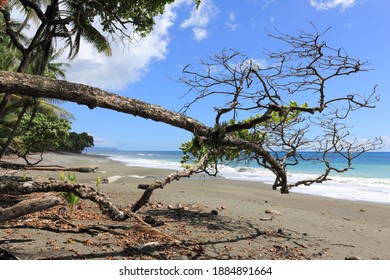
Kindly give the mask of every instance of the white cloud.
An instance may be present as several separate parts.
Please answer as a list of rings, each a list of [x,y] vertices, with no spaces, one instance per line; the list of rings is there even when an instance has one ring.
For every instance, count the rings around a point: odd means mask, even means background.
[[[269,6],[276,0],[263,0],[262,10],[264,10],[268,8],[268,6]]]
[[[217,8],[214,4],[212,0],[202,0],[201,4],[197,10],[193,10],[188,18],[181,23],[181,28],[185,29],[188,28],[192,28],[195,40],[200,41],[208,37],[207,27],[211,19],[213,19],[219,12]]]
[[[109,148],[118,146],[117,145],[117,143],[115,143],[100,137],[96,137],[92,135],[94,139],[94,146],[97,147],[104,147]]]
[[[151,34],[142,39],[138,38],[136,42],[125,48],[121,43],[116,44],[112,43],[112,56],[108,57],[103,54],[99,54],[90,44],[83,42],[78,55],[71,63],[71,68],[67,70],[66,74],[67,80],[86,84],[108,90],[119,90],[124,89],[130,84],[141,80],[144,75],[148,72],[149,66],[153,61],[165,59],[168,53],[169,37],[169,28],[173,25],[177,15],[175,9],[180,5],[176,4],[177,5],[167,6],[165,13],[156,19],[156,24]],[[177,1],[183,3],[184,1]]]
[[[202,28],[194,27],[193,29],[194,39],[197,41],[201,41],[207,38],[208,36],[207,30]]]
[[[345,11],[346,9],[351,7],[355,5],[356,1],[357,0],[332,0],[322,1],[314,0],[310,0],[310,4],[315,8],[318,10],[327,10],[335,8],[340,7],[341,11]]]
[[[235,13],[230,13],[228,20],[225,23],[225,27],[231,31],[235,31],[239,26],[240,25],[236,22],[236,18]]]
[[[249,59],[249,62],[253,65],[251,66],[255,69],[266,69],[270,67],[270,66],[266,60],[264,59],[258,59],[253,58]]]

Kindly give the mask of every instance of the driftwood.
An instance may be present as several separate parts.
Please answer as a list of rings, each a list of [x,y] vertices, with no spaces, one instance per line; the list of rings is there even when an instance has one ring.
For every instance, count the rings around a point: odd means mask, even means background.
[[[22,164],[5,162],[6,161],[0,161],[0,167],[2,168],[18,170],[28,170],[49,171],[70,171],[75,172],[88,173],[97,172],[98,168],[97,166],[90,166],[72,167],[68,167],[56,165],[46,165],[34,166]]]
[[[44,210],[60,204],[60,198],[53,196],[45,196],[47,197],[31,199],[22,201],[15,205],[7,208],[0,208],[0,223],[9,220],[26,215],[32,213]]]
[[[201,171],[199,170],[204,170],[206,164],[210,154],[207,154],[201,158],[198,162],[189,168],[179,171],[172,173],[165,178],[161,180],[157,180],[152,184],[148,185],[142,184],[137,187],[141,189],[145,189],[145,191],[139,200],[132,206],[131,210],[134,212],[138,211],[141,208],[147,203],[148,203],[150,198],[155,189],[161,188],[173,181],[178,180],[184,177],[189,177],[195,173]]]
[[[112,204],[106,194],[98,192],[94,189],[90,187],[83,184],[75,184],[68,182],[63,182],[49,181],[39,182],[35,181],[31,182],[19,182],[12,180],[0,180],[0,194],[29,194],[37,192],[71,192],[83,199],[86,199],[94,202],[98,204],[103,214],[109,216],[113,220],[122,221],[135,216],[129,211],[122,211]]]
[[[13,254],[10,250],[2,246],[0,246],[0,260],[20,260],[20,258],[19,258]]]
[[[82,184],[74,184],[66,182],[20,182],[13,180],[0,180],[0,194],[28,194],[38,192],[71,192],[83,199],[87,199],[98,204],[102,212],[113,220],[122,221],[132,218],[137,222],[137,225],[133,226],[132,229],[138,232],[142,232],[146,234],[158,236],[169,239],[174,242],[181,242],[178,238],[171,236],[151,227],[141,217],[129,210],[122,211],[109,201],[109,197],[103,193],[97,192],[92,188]],[[27,208],[35,210],[29,213],[43,210],[59,204],[58,197],[23,201],[16,205],[8,208],[0,208],[0,223],[22,215],[28,214],[27,211],[21,212]],[[80,227],[67,221],[70,225],[75,226],[80,232],[86,231],[90,233],[91,227]],[[14,215],[8,214],[8,212],[15,213]],[[97,230],[102,231],[102,227]],[[17,208],[22,210],[16,211]]]

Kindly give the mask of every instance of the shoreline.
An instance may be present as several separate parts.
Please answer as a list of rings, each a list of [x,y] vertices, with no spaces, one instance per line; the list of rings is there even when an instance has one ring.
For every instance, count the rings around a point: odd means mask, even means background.
[[[285,246],[302,250],[313,259],[344,259],[350,256],[354,256],[364,259],[390,259],[390,241],[386,233],[390,232],[390,205],[385,204],[335,199],[304,194],[294,193],[283,195],[272,189],[270,185],[257,182],[232,180],[221,178],[205,178],[198,175],[192,178],[173,182],[161,190],[156,190],[151,198],[150,205],[141,209],[139,213],[141,216],[148,215],[169,221],[169,224],[180,225],[188,229],[188,232],[177,231],[175,226],[167,226],[164,231],[184,239],[189,238],[197,240],[208,238],[213,241],[213,245],[204,245],[208,254],[216,258],[215,248],[223,251],[227,243],[230,247],[230,254],[236,258],[241,255],[245,258],[266,259],[270,257],[274,244],[279,243]],[[146,184],[171,173],[171,170],[140,167],[131,167],[102,155],[46,154],[44,165],[51,163],[76,166],[85,165],[99,165],[99,173],[77,173],[77,181],[93,186],[97,176],[106,177],[120,176],[108,184],[99,185],[99,189],[110,197],[112,202],[121,207],[134,203],[144,191],[137,189],[138,184]],[[216,240],[233,239],[239,235],[249,234],[255,229],[279,233],[266,242],[263,236],[251,240],[250,245],[248,240],[223,243]],[[199,217],[193,218],[184,216],[177,221],[171,217],[170,208],[177,208],[178,205],[197,206]],[[36,171],[19,171],[18,174],[31,175],[36,179],[53,177],[57,179],[60,172]],[[213,210],[217,212],[221,223],[217,229],[210,228],[210,221],[204,223],[200,217],[206,217]],[[265,212],[271,209],[282,215],[271,215]],[[285,239],[283,234],[290,235],[290,238]]]
[[[355,202],[370,203],[385,205],[390,205],[390,201],[383,201],[363,199],[354,199],[338,197],[333,197],[317,193],[301,192],[300,190],[311,187],[299,186],[301,187],[294,188],[290,190],[290,194],[294,194],[306,196],[313,196],[317,197],[348,201]],[[166,171],[167,175],[180,169],[160,168],[153,167],[137,166],[129,166],[125,163],[119,160],[111,159],[112,155],[94,154],[87,154],[84,156],[92,156],[103,157],[114,162],[122,164],[130,168],[136,168],[157,169],[162,171]],[[220,179],[231,181],[244,182],[242,183],[252,182],[267,186],[272,189],[272,184],[267,182],[248,179],[236,178],[229,178],[219,174],[216,176]],[[325,182],[317,185],[324,185],[328,183]],[[145,151],[138,151],[141,152],[147,152]],[[158,152],[156,151],[149,151],[152,152]],[[313,186],[317,186],[314,183]],[[277,189],[276,192],[280,192]]]

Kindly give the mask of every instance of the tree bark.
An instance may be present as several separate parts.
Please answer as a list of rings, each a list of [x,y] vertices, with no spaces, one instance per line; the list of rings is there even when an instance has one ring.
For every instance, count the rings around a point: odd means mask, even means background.
[[[109,109],[164,123],[183,129],[201,136],[209,135],[211,129],[198,121],[185,115],[168,110],[160,106],[147,103],[136,99],[124,97],[119,95],[107,92],[100,89],[80,84],[59,80],[19,73],[0,71],[0,92],[25,96],[50,98],[74,102],[87,106],[91,109],[98,107]]]
[[[60,198],[51,196],[50,197],[25,200],[13,206],[6,208],[0,208],[0,223],[32,213],[44,210],[60,204]]]
[[[148,203],[151,196],[154,191],[159,188],[163,188],[166,185],[175,180],[178,180],[183,177],[189,177],[196,172],[204,169],[208,159],[209,155],[207,154],[201,158],[196,164],[191,167],[184,170],[179,171],[172,173],[168,176],[162,180],[157,180],[152,184],[147,186],[144,193],[141,197],[131,208],[132,211],[135,212],[137,211],[147,203]],[[145,188],[145,185],[142,186]]]
[[[0,161],[0,167],[3,168],[13,169],[20,170],[29,170],[50,171],[68,171],[86,173],[90,173],[95,172],[99,169],[98,168],[97,166],[82,166],[70,167],[54,165],[49,165],[33,166],[21,164],[5,162],[6,161]]]
[[[2,148],[0,152],[0,160],[1,160],[7,151],[10,145],[16,134],[18,128],[22,119],[28,108],[28,106],[29,105],[25,104],[22,109],[15,124],[14,125],[12,130],[9,136],[8,137],[6,142]]]
[[[13,180],[9,180],[0,180],[0,194],[29,194],[37,192],[72,192],[76,195],[83,199],[87,199],[98,204],[102,212],[113,220],[122,221],[128,219],[132,217],[138,219],[131,211],[122,211],[111,202],[106,194],[102,193],[96,191],[92,188],[82,184],[74,184],[66,182],[36,182],[20,182]]]
[[[5,93],[11,93],[23,96],[50,98],[74,102],[79,104],[86,105],[91,109],[98,107],[109,109],[156,121],[165,123],[172,126],[186,130],[199,137],[203,137],[208,141],[212,142],[214,146],[225,145],[243,150],[250,150],[263,158],[268,164],[270,168],[277,176],[274,187],[281,187],[282,192],[287,193],[287,178],[286,173],[277,162],[273,159],[272,155],[261,146],[251,142],[228,134],[224,135],[218,139],[213,138],[218,131],[205,125],[197,120],[182,114],[168,110],[162,107],[135,99],[122,96],[104,91],[100,89],[81,84],[65,81],[52,79],[40,76],[35,76],[27,74],[0,71],[0,92]]]

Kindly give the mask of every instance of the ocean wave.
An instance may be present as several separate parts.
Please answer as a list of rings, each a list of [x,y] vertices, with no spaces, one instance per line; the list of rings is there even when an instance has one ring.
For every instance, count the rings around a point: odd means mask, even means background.
[[[318,184],[314,184],[308,187],[302,186],[292,189],[291,192],[341,199],[364,201],[369,201],[373,202],[390,204],[390,178],[378,178],[356,177],[345,175],[335,175],[330,177],[331,180]],[[227,179],[246,181],[256,181],[272,185],[275,179],[275,175],[267,169],[255,167],[234,167],[221,165],[219,168],[219,175]],[[179,160],[175,161],[163,159],[156,159],[157,154],[139,153],[135,158],[124,155],[109,155],[109,159],[121,162],[129,166],[135,166],[149,168],[154,168],[176,170],[182,169]],[[321,173],[290,172],[288,176],[290,184],[301,180],[314,179]]]
[[[112,160],[121,162],[127,165],[128,166],[133,166],[149,168],[169,169],[173,169],[176,170],[180,168],[180,164],[178,163],[168,161],[164,160],[144,159],[140,158],[130,158],[125,156],[115,155],[109,155],[108,158]]]

